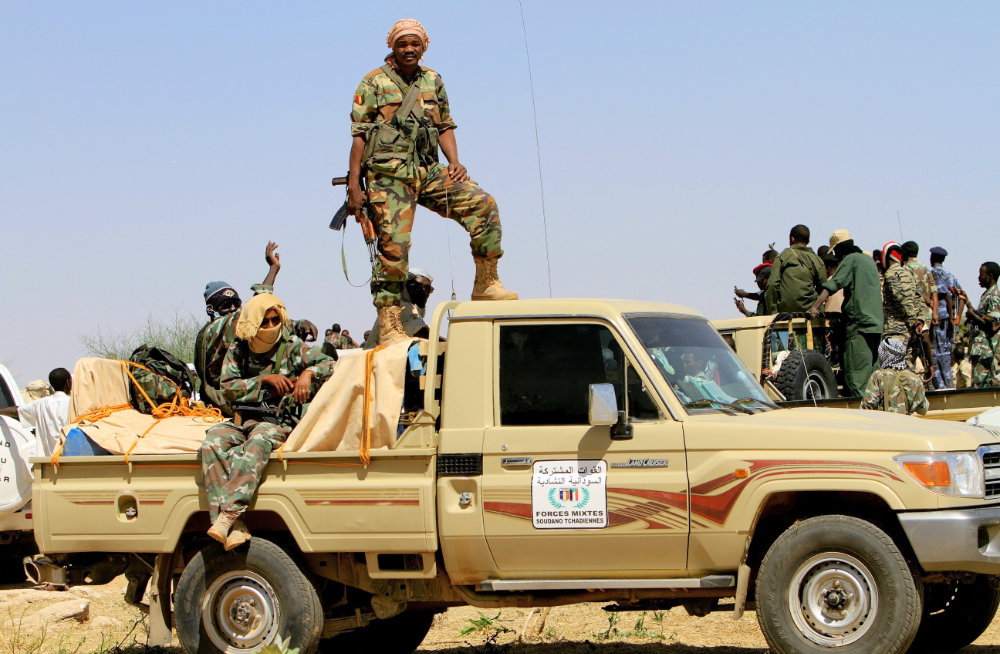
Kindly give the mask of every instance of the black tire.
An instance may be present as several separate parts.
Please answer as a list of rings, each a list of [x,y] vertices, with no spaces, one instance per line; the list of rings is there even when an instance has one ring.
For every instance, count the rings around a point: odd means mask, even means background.
[[[979,575],[973,583],[925,584],[923,616],[911,652],[949,652],[958,650],[971,643],[983,633],[991,623],[1000,604],[1000,590],[994,589],[985,575]]]
[[[820,352],[813,350],[792,350],[782,362],[774,383],[777,389],[785,396],[786,400],[804,400],[834,398],[839,396],[835,375],[829,362]]]
[[[320,654],[351,654],[355,652],[376,652],[380,654],[409,654],[418,648],[431,628],[435,612],[427,610],[411,610],[385,620],[377,620],[362,628],[320,641]]]
[[[301,654],[312,654],[317,647],[323,626],[323,610],[315,587],[283,549],[266,539],[254,537],[248,545],[227,553],[216,543],[201,550],[189,562],[178,580],[174,597],[175,625],[179,642],[188,654],[212,654],[241,652],[290,639],[289,648],[299,648]]]
[[[808,654],[835,650],[841,654],[902,654],[911,645],[919,626],[922,602],[921,589],[906,561],[890,537],[875,525],[855,517],[831,515],[807,519],[791,527],[774,541],[760,565],[756,586],[757,617],[764,636],[772,650],[780,654]]]

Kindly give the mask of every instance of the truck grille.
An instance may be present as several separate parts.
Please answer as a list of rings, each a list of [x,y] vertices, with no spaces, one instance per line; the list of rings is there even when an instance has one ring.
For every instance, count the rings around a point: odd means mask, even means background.
[[[447,453],[445,454],[439,454],[437,460],[437,472],[438,476],[477,476],[482,475],[482,455],[478,453]]]
[[[979,452],[983,462],[985,487],[984,488],[984,498],[991,499],[1000,497],[1000,444],[981,446]]]

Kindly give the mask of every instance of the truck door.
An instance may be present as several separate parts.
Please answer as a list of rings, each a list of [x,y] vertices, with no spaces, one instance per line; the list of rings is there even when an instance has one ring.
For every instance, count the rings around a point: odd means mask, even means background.
[[[483,461],[483,499],[485,534],[500,577],[537,578],[662,577],[686,568],[688,532],[687,483],[682,424],[670,418],[636,366],[621,338],[605,322],[575,321],[497,322],[494,375],[494,424],[485,431]],[[612,440],[609,426],[590,426],[588,412],[588,387],[596,383],[612,383],[621,410],[627,410],[634,434],[630,440]]]

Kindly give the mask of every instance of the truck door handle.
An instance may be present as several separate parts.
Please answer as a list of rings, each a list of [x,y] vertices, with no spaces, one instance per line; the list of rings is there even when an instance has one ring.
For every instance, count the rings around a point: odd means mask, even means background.
[[[501,459],[501,465],[505,467],[518,467],[532,465],[533,457],[505,457]]]

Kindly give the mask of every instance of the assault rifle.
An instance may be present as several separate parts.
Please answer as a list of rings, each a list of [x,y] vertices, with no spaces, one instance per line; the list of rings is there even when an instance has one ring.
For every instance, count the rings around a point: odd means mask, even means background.
[[[366,200],[363,204],[357,217],[369,252],[369,257],[374,269],[378,259],[377,236],[373,220],[374,213],[370,203]],[[329,226],[331,230],[339,231],[344,229],[349,213],[347,198],[335,214]],[[342,177],[334,177],[331,182],[333,186],[347,186],[347,176]],[[362,191],[367,197],[367,191],[363,175],[360,181]],[[345,276],[346,274],[346,261],[345,266]]]

